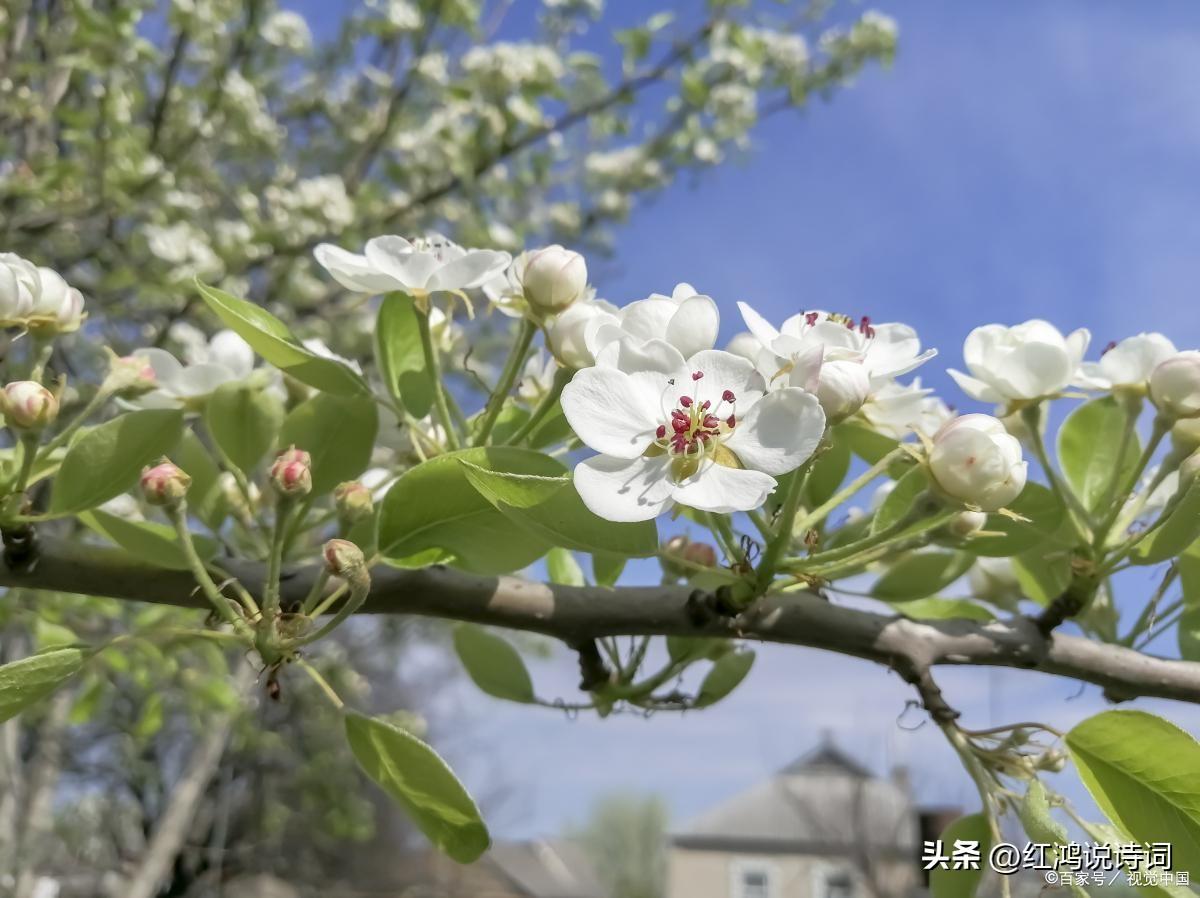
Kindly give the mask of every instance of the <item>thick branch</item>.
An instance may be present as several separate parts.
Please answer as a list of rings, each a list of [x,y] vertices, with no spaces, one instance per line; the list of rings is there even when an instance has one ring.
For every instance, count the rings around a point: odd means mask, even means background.
[[[618,635],[702,635],[735,637],[817,648],[878,662],[905,675],[937,665],[974,665],[1032,669],[1098,685],[1112,698],[1159,697],[1200,704],[1200,663],[1163,659],[1118,646],[1062,634],[1043,636],[1033,622],[1023,618],[983,624],[965,620],[921,622],[832,604],[818,595],[802,592],[770,595],[739,617],[697,616],[688,586],[602,588],[547,585],[509,576],[483,577],[439,566],[409,571],[379,566],[372,571],[373,585],[362,613],[409,614],[494,625],[550,635],[574,646],[596,638]],[[187,572],[149,568],[118,551],[80,545],[48,537],[43,540],[39,562],[28,572],[0,568],[0,586],[82,593],[186,607],[207,607]],[[305,599],[319,570],[314,565],[285,571],[281,595],[285,607]],[[265,575],[261,565],[221,561],[221,566],[255,594]]]

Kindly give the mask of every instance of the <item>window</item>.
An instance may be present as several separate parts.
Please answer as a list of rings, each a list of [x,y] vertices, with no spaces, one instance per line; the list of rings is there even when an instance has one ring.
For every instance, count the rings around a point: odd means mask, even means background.
[[[850,874],[841,870],[833,870],[826,873],[824,877],[824,890],[817,898],[854,898],[854,885]]]
[[[737,861],[733,864],[731,898],[776,898],[773,888],[773,872],[770,864],[762,861]]]

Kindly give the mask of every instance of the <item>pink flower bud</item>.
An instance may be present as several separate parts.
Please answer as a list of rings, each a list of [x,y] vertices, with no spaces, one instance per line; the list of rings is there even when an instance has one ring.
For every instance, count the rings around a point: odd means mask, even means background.
[[[365,559],[361,550],[356,544],[347,540],[334,538],[326,542],[322,551],[327,571],[330,575],[340,577],[344,579],[353,579],[361,575],[365,570]]]
[[[274,487],[281,495],[290,497],[307,495],[312,489],[310,454],[293,446],[280,453],[270,469],[270,479]]]
[[[156,375],[147,358],[140,356],[127,356],[112,359],[106,380],[105,387],[113,393],[128,396],[135,396],[143,394],[155,388],[157,384]]]
[[[717,562],[715,548],[710,544],[698,542],[691,542],[684,549],[683,556],[685,560],[697,566],[711,568],[716,566]]]
[[[338,516],[341,521],[349,524],[353,524],[370,516],[374,509],[373,497],[370,489],[358,481],[349,481],[339,484],[334,491],[334,498]]]
[[[7,384],[3,391],[3,410],[10,426],[25,430],[40,430],[55,420],[59,410],[58,401],[51,392],[39,383],[32,381],[18,381]]]
[[[165,459],[158,464],[144,469],[140,479],[140,486],[143,497],[148,504],[159,506],[174,506],[184,499],[191,484],[191,477],[170,461]]]

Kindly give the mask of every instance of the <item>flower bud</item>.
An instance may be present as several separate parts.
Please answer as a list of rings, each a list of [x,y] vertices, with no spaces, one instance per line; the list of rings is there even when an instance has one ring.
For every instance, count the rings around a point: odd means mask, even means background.
[[[576,303],[552,319],[546,326],[547,346],[556,359],[566,368],[581,369],[595,365],[595,359],[590,343],[596,332],[606,324],[619,325],[620,321],[616,308],[601,300],[585,300]]]
[[[933,437],[933,446],[929,454],[929,467],[934,480],[941,490],[952,497],[986,511],[998,510],[1016,498],[1024,488],[1027,476],[1027,464],[1023,460],[1019,441],[1009,433],[998,419],[985,414],[971,414],[955,418],[943,425]]]
[[[115,357],[111,360],[109,371],[102,388],[113,394],[129,397],[139,396],[154,389],[157,385],[156,373],[145,356],[131,356]]]
[[[191,477],[167,459],[156,465],[144,468],[140,480],[141,493],[146,502],[152,505],[170,507],[178,504],[186,495],[191,483]]]
[[[947,525],[947,530],[954,536],[963,538],[968,537],[982,529],[986,524],[987,516],[985,512],[973,510],[962,510],[953,516]]]
[[[667,575],[676,579],[685,579],[696,573],[696,568],[711,568],[717,566],[717,557],[714,547],[706,543],[693,541],[685,535],[680,534],[672,537],[663,545],[663,554],[660,558],[660,564]]]
[[[360,547],[348,540],[334,538],[325,543],[322,552],[327,572],[331,575],[349,580],[360,576],[365,570],[365,559]]]
[[[349,481],[338,484],[333,493],[338,517],[340,521],[347,525],[351,525],[370,516],[374,509],[374,504],[371,490],[359,481]]]
[[[972,595],[999,607],[1015,610],[1023,594],[1018,578],[1009,558],[999,557],[978,557],[968,573],[968,578]]]
[[[1150,375],[1149,387],[1151,399],[1160,412],[1178,418],[1191,418],[1200,416],[1200,351],[1191,350],[1181,352],[1159,364]]]
[[[17,429],[37,431],[52,423],[57,417],[59,409],[58,401],[50,391],[39,383],[32,381],[16,381],[8,384],[4,387],[2,401],[4,413],[10,426]]]
[[[859,410],[865,402],[870,391],[870,380],[866,369],[863,364],[853,361],[832,361],[821,364],[816,394],[825,415],[828,424],[835,424],[844,420]]]
[[[82,325],[84,301],[82,294],[79,290],[70,286],[62,276],[50,268],[39,267],[40,290],[33,303],[29,320],[30,330],[39,330],[53,334],[74,332]]]
[[[557,244],[527,254],[521,272],[521,282],[527,302],[536,310],[543,313],[554,313],[566,308],[583,296],[587,286],[587,269],[584,257]]]
[[[1200,448],[1200,417],[1177,420],[1172,428],[1171,437],[1173,449],[1181,453],[1187,453]]]
[[[24,322],[32,310],[34,301],[40,293],[41,283],[36,266],[13,253],[0,253],[0,324],[13,325]]]
[[[283,496],[292,497],[307,495],[312,489],[310,454],[293,446],[280,453],[271,467],[269,474],[270,480],[275,489]]]

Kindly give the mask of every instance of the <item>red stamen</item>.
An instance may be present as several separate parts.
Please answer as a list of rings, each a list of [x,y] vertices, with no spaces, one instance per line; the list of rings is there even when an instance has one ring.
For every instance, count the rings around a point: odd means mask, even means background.
[[[1101,356],[1103,356],[1115,348],[1117,344],[1116,341],[1110,341],[1103,349],[1101,352]]]
[[[732,391],[727,389],[723,392],[722,397],[723,401],[731,403],[736,402],[735,395]]]
[[[720,424],[719,419],[715,416],[710,414],[705,417],[702,422],[702,426],[706,428],[715,428]]]
[[[726,420],[726,424],[729,428],[733,428],[736,424],[736,419],[735,415],[730,415]]]
[[[700,371],[695,371],[691,376],[693,381],[698,381],[705,375]]]
[[[656,431],[656,438],[661,439],[665,437],[667,432],[667,429],[665,425],[660,425]]]
[[[688,396],[681,396],[679,402],[680,406],[684,408],[690,408],[693,403],[693,399]]]
[[[816,324],[819,317],[819,313],[815,312],[811,312],[806,314],[805,318],[808,325],[812,326]]]

